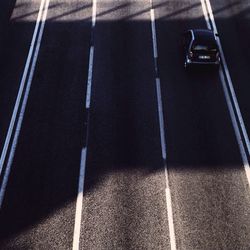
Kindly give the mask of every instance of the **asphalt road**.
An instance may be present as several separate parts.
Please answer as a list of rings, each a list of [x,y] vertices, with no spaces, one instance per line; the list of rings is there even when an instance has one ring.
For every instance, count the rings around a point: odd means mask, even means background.
[[[192,28],[206,28],[201,2],[197,0],[166,1],[152,0],[96,1],[96,21],[93,25],[93,1],[25,0],[5,0],[0,3],[0,140],[2,170],[0,174],[0,202],[3,197],[0,213],[0,249],[79,249],[124,249],[175,249],[199,250],[224,249],[250,249],[250,204],[249,183],[246,174],[250,166],[244,166],[242,157],[226,101],[218,71],[205,68],[197,68],[188,72],[184,70],[181,53],[180,36],[186,30]],[[250,133],[250,108],[248,99],[250,76],[249,68],[250,54],[249,50],[250,34],[249,1],[210,0],[219,35],[247,133]],[[23,92],[20,97],[20,106],[16,105],[33,40],[34,47]],[[79,192],[79,170],[82,165],[85,169],[85,175],[80,177],[84,184],[83,194]],[[162,113],[156,86],[156,77],[160,78]],[[155,16],[156,42],[152,39],[152,10]],[[245,141],[240,130],[246,159],[250,160]],[[153,46],[157,42],[158,59],[154,60]],[[162,156],[163,141],[166,141],[166,162]],[[83,149],[87,149],[86,162],[82,161],[81,154]],[[159,114],[163,115],[164,134],[161,129]],[[9,129],[17,106],[12,134]],[[93,53],[93,66],[90,62],[91,48]],[[8,135],[10,144],[5,152]],[[90,103],[89,109],[85,103],[89,97]],[[168,186],[171,194],[171,204],[168,195]],[[77,235],[76,225],[81,228]],[[48,11],[46,16],[46,3],[48,3]],[[43,31],[43,17],[46,21]],[[2,162],[4,151],[7,155]]]

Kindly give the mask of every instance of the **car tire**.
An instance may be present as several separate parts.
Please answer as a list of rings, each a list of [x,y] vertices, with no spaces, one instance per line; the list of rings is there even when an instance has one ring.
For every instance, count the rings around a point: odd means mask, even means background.
[[[188,70],[187,69],[189,68],[189,64],[186,63],[188,62],[184,62],[184,69]]]

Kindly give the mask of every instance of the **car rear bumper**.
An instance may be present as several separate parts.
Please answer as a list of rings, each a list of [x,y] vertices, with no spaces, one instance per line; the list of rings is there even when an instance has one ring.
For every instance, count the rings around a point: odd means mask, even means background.
[[[206,65],[218,65],[220,64],[220,60],[219,59],[215,61],[206,61],[202,60],[204,61],[198,60],[200,61],[192,60],[191,60],[187,58],[185,63],[189,65],[193,64]]]

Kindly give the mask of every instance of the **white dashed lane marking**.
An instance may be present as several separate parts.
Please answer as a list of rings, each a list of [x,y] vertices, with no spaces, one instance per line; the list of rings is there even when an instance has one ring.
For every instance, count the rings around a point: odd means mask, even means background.
[[[171,250],[176,250],[176,242],[174,226],[173,215],[172,206],[171,193],[169,183],[169,179],[167,163],[166,158],[166,148],[165,129],[164,120],[163,109],[161,93],[161,85],[160,78],[158,74],[158,67],[157,62],[158,58],[157,39],[156,32],[155,17],[154,10],[152,5],[152,1],[150,1],[151,3],[151,11],[150,9],[151,21],[152,36],[153,46],[153,51],[155,67],[155,76],[156,74],[155,80],[157,96],[158,110],[159,123],[161,147],[162,151],[162,156],[164,164],[164,168],[166,183],[166,202],[167,208],[168,222],[169,228],[170,242]]]
[[[86,146],[82,149],[80,167],[80,171],[78,185],[78,192],[76,204],[75,221],[74,229],[73,242],[73,250],[77,250],[79,249],[80,239],[82,211],[83,198],[84,186],[85,175],[86,165],[87,151],[88,137],[89,115],[91,100],[92,79],[93,73],[94,50],[94,44],[93,46],[94,38],[94,30],[96,23],[96,13],[97,9],[96,4],[96,0],[93,0],[92,9],[92,31],[91,45],[89,55],[89,63],[88,72],[87,89],[85,106],[87,115],[86,126]]]

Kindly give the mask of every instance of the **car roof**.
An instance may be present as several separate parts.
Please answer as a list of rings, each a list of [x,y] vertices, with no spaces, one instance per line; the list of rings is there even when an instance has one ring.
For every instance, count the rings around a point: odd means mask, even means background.
[[[205,29],[194,29],[190,31],[193,33],[194,37],[194,41],[196,41],[196,42],[210,46],[217,44],[216,41],[215,33],[211,30]]]

